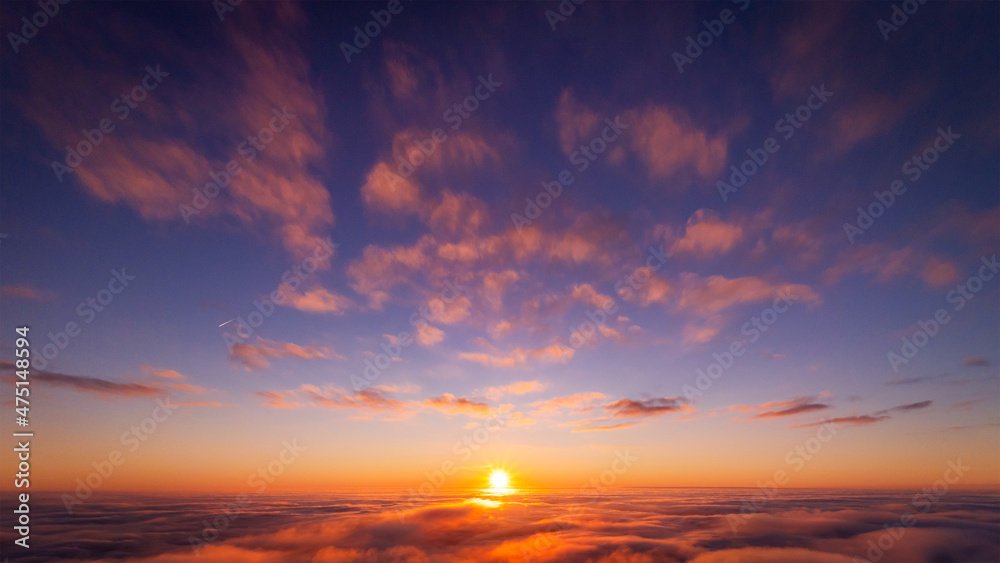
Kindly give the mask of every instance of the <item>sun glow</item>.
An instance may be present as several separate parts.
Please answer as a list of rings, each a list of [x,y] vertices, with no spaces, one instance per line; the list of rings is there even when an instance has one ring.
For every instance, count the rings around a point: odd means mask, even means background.
[[[494,469],[489,476],[490,487],[491,489],[500,490],[505,490],[510,488],[510,476],[504,469]]]

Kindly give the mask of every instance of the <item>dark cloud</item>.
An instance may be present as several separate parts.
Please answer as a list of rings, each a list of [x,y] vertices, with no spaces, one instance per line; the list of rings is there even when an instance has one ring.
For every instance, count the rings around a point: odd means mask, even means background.
[[[927,381],[935,379],[935,376],[922,376],[916,377],[899,378],[891,380],[885,381],[884,385],[892,386],[903,385],[910,385]]]
[[[927,407],[932,404],[932,400],[926,400],[918,402],[899,406],[891,408],[886,412],[903,412],[922,409]]]
[[[30,377],[31,381],[46,383],[56,386],[70,388],[77,391],[89,392],[104,395],[111,395],[125,397],[148,397],[165,395],[167,391],[158,387],[137,383],[122,383],[86,376],[69,375],[38,370],[33,370]],[[14,371],[15,367],[13,363],[5,361],[0,361],[0,371]]]
[[[664,397],[640,400],[624,399],[612,403],[605,406],[605,410],[610,413],[613,413],[613,417],[641,417],[658,415],[681,410],[687,408],[685,404],[688,401],[679,397]]]
[[[782,409],[761,412],[754,416],[755,419],[791,416],[799,414],[832,408],[830,405],[819,403],[802,403]]]
[[[860,425],[876,423],[891,418],[890,416],[886,415],[877,416],[869,415],[857,416],[837,417],[807,424],[797,425],[793,428],[799,428],[824,425],[828,423],[839,424],[845,424]]]

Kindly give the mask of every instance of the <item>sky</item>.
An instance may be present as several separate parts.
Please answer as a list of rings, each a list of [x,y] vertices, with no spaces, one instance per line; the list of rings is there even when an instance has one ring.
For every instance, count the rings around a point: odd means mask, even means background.
[[[101,491],[253,490],[257,474],[272,492],[384,487],[433,490],[484,486],[489,468],[505,467],[517,487],[579,488],[623,456],[635,460],[615,485],[679,487],[757,486],[784,474],[785,487],[908,487],[932,484],[956,459],[971,467],[957,486],[1000,486],[999,417],[1000,251],[997,3],[906,4],[909,15],[888,3],[417,3],[70,3],[30,25],[37,3],[6,2],[0,8],[5,44],[0,49],[0,233],[0,351],[5,411],[13,418],[17,327],[30,327],[30,431],[34,431],[33,489],[70,492],[102,468]]]

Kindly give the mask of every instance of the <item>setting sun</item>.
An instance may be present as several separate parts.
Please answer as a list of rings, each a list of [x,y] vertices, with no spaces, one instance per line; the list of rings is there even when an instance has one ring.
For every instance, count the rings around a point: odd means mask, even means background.
[[[1000,0],[810,0],[502,1],[130,1],[0,0],[0,116],[0,428],[0,563],[446,562],[534,563],[1000,563]]]
[[[492,471],[489,477],[490,485],[491,489],[505,489],[509,488],[510,478],[508,473],[500,468]]]

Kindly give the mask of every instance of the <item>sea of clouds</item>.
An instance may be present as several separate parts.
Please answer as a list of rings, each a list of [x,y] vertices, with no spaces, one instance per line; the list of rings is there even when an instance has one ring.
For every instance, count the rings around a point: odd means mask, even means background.
[[[104,494],[67,513],[56,494],[33,498],[30,550],[9,551],[14,539],[6,509],[1,540],[10,561],[227,562],[417,562],[492,561],[666,563],[860,563],[994,563],[1000,560],[1000,492],[952,491],[915,511],[914,492],[783,489],[748,515],[745,502],[760,491],[748,489],[623,489],[585,496],[574,490],[536,490],[495,497],[486,491],[443,493],[416,508],[408,503],[404,491],[260,495],[238,504],[235,495],[199,496]]]

